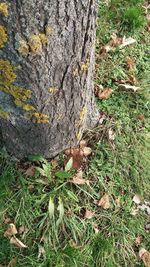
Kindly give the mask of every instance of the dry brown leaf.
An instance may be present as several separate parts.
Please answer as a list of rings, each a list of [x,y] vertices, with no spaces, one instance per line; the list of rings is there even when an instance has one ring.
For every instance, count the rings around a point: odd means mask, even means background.
[[[85,184],[89,185],[89,180],[87,180],[83,179],[83,173],[81,169],[79,172],[78,170],[78,173],[69,181],[72,183],[78,185],[85,185]]]
[[[91,155],[92,151],[93,150],[89,147],[85,147],[83,148],[82,149],[83,153],[85,157],[89,157],[87,156]]]
[[[24,233],[27,233],[28,231],[27,227],[23,225],[19,227],[18,232],[20,235]]]
[[[35,166],[31,166],[26,170],[25,175],[29,177],[34,177],[35,176],[36,168]]]
[[[126,82],[131,84],[132,85],[136,85],[137,84],[137,80],[136,80],[135,76],[130,74],[129,76],[128,74],[128,80]]]
[[[26,245],[22,243],[23,242],[19,240],[19,239],[14,236],[10,239],[10,244],[12,244],[20,248],[27,248],[27,246]]]
[[[7,230],[6,232],[5,230],[4,236],[6,237],[10,237],[17,234],[18,232],[15,225],[12,223],[10,224],[9,225],[9,226]]]
[[[150,252],[149,252],[145,249],[141,249],[139,252],[139,256],[144,263],[146,267],[150,267]]]
[[[138,236],[135,240],[135,244],[136,246],[140,246],[141,242],[142,242],[143,238],[142,236]]]
[[[115,139],[115,132],[113,131],[114,130],[110,128],[108,132],[108,136],[109,140],[114,141]]]
[[[17,258],[12,258],[14,259],[11,259],[8,265],[8,267],[12,267],[17,264]]]
[[[101,91],[98,92],[98,98],[102,100],[107,100],[111,95],[113,91],[112,89],[108,88],[104,89],[101,93]]]
[[[8,217],[4,219],[4,224],[10,224],[12,221],[12,219]]]
[[[68,161],[72,158],[73,160],[72,169],[78,170],[82,167],[83,163],[83,153],[81,149],[77,148],[70,148],[72,149],[67,149],[65,152],[65,153],[67,156],[67,158],[64,164],[65,165],[66,165]]]
[[[126,46],[133,44],[137,42],[134,38],[130,37],[128,38],[124,37],[122,40],[122,44],[118,47],[121,49],[125,47]]]
[[[126,60],[128,69],[130,71],[134,69],[135,63],[133,59],[134,58],[129,57],[128,56]]]
[[[57,159],[52,159],[54,160],[51,160],[52,167],[54,168],[58,167],[59,163]]]
[[[99,229],[97,224],[95,223],[92,224],[92,225],[94,229],[96,234],[100,233],[99,232]]]
[[[80,148],[82,149],[86,147],[87,147],[87,143],[86,140],[81,140],[80,143]]]
[[[94,212],[93,212],[90,210],[86,209],[84,217],[86,219],[90,219],[94,216]]]
[[[138,205],[139,204],[141,203],[141,197],[137,194],[132,198],[134,199],[132,199],[134,203]]]
[[[133,86],[129,84],[119,84],[119,87],[124,90],[129,91],[131,91],[136,92],[139,88],[140,87]]]
[[[35,188],[34,184],[30,184],[28,187],[28,190],[31,192],[33,192]]]
[[[105,193],[102,198],[98,201],[97,205],[103,208],[104,209],[109,209],[110,208],[110,204],[109,197],[108,193]]]

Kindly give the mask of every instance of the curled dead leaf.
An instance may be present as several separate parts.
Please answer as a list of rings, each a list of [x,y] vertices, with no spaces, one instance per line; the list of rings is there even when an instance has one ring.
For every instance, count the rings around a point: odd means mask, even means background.
[[[19,227],[18,232],[20,235],[24,233],[27,233],[28,231],[27,227],[23,225]]]
[[[112,89],[108,88],[104,89],[103,91],[99,91],[98,94],[98,98],[102,100],[107,100],[111,95],[113,91]]]
[[[78,185],[85,185],[85,184],[89,185],[89,180],[87,180],[83,179],[83,173],[81,169],[80,171],[78,171],[76,175],[69,181],[72,183]]]
[[[119,84],[119,86],[122,90],[136,92],[139,88],[139,87],[128,84]]]
[[[109,209],[110,208],[110,204],[109,197],[108,193],[105,193],[101,199],[99,200],[97,204],[98,206],[103,208],[104,209]]]
[[[137,194],[135,195],[134,195],[133,199],[132,199],[134,203],[138,205],[139,204],[141,203],[141,197]]]
[[[81,140],[80,143],[80,148],[82,149],[86,147],[87,147],[87,143],[86,140]]]
[[[29,177],[34,177],[35,176],[36,168],[35,166],[31,166],[26,170],[25,175]]]
[[[142,236],[138,236],[135,240],[135,244],[136,246],[140,246],[141,242],[142,242],[143,238]]]
[[[134,58],[128,57],[127,57],[126,61],[128,70],[131,71],[133,70],[135,63],[133,59]]]
[[[114,141],[115,139],[115,134],[114,130],[110,128],[108,131],[108,137],[110,141]]]
[[[91,219],[94,215],[95,213],[90,210],[86,209],[84,217],[86,219]]]
[[[149,252],[145,249],[144,248],[139,251],[139,256],[144,263],[146,267],[150,267],[150,252]]]
[[[122,44],[118,47],[121,49],[125,47],[126,46],[133,44],[137,42],[134,38],[130,37],[129,38],[123,37],[122,42]]]
[[[7,230],[6,232],[5,230],[4,236],[6,237],[10,237],[16,235],[18,232],[15,225],[12,223],[10,224],[9,225],[9,226]]]
[[[12,238],[11,236],[10,243],[11,244],[12,244],[20,248],[27,248],[27,247],[24,243],[14,236]]]
[[[84,147],[82,148],[83,154],[85,157],[88,157],[90,154],[91,156],[92,150],[90,147]]]
[[[94,230],[95,230],[95,234],[98,234],[99,233],[99,229],[97,223],[93,223],[92,225]]]

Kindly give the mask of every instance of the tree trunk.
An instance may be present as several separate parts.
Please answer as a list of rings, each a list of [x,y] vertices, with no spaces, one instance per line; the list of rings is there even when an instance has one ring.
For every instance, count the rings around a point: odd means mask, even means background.
[[[97,123],[98,117],[98,112],[96,108],[94,99],[93,80],[95,41],[95,0],[14,0],[10,0],[0,4],[0,113],[0,125],[2,133],[2,137],[9,152],[19,158],[23,157],[29,154],[41,154],[49,158],[54,156],[66,148],[76,146],[81,138],[84,131],[88,128],[92,127]]]

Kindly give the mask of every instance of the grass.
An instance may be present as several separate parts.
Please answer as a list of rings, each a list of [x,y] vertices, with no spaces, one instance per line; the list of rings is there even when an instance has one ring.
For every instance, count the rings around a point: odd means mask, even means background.
[[[144,199],[149,201],[150,191],[149,175],[150,171],[149,140],[149,93],[150,75],[149,48],[150,38],[144,23],[138,21],[145,21],[144,14],[135,12],[136,8],[142,10],[143,1],[126,1],[116,0],[108,7],[103,0],[99,12],[97,32],[97,54],[100,48],[108,42],[112,33],[116,31],[118,36],[131,36],[136,39],[137,43],[122,50],[116,49],[101,57],[97,55],[97,61],[98,68],[95,79],[96,84],[101,84],[105,87],[110,87],[114,90],[112,96],[106,101],[97,100],[98,107],[106,116],[104,123],[96,129],[87,133],[86,137],[93,150],[93,154],[84,173],[84,178],[90,180],[90,186],[85,185],[79,186],[71,185],[66,178],[56,178],[54,168],[49,164],[50,175],[48,183],[44,182],[39,174],[28,178],[18,169],[17,164],[11,162],[5,151],[1,151],[0,160],[1,165],[0,190],[0,263],[6,266],[12,258],[17,258],[16,267],[24,266],[54,267],[87,267],[131,267],[144,266],[138,256],[139,249],[143,247],[149,250],[150,246],[149,233],[145,231],[145,226],[148,221],[148,217],[145,212],[140,211],[134,216],[133,212],[136,207],[132,200],[134,194],[139,194]],[[7,217],[19,228],[22,224],[29,230],[17,237],[29,247],[26,249],[19,249],[9,243],[8,239],[3,236],[8,226],[4,222]],[[137,84],[140,88],[136,93],[121,91],[113,81],[121,79],[126,80],[130,73],[137,79]],[[109,192],[111,205],[109,210],[103,210],[95,204],[105,192]],[[126,61],[129,56],[134,59],[135,64],[132,73],[127,69]],[[85,209],[91,210],[95,213],[91,219],[84,219]],[[138,248],[135,244],[135,239],[139,236],[143,236],[142,241]],[[115,132],[115,141],[110,140],[109,135],[110,128]],[[63,154],[58,157],[60,169],[63,162]],[[48,203],[51,197],[51,205]]]

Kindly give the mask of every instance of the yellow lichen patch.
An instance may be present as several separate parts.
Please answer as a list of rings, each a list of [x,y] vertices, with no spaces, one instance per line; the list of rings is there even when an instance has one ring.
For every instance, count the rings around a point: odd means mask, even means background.
[[[42,45],[46,45],[48,41],[47,36],[43,33],[39,33],[39,35],[38,35],[41,41]]]
[[[82,135],[81,136],[81,131],[79,131],[76,136],[78,141],[81,139]]]
[[[20,51],[18,52],[24,56],[27,56],[29,53],[29,46],[26,41],[22,40],[19,41],[19,46],[17,50]]]
[[[81,74],[87,71],[89,67],[89,62],[85,62],[87,63],[82,63],[80,67],[80,74]]]
[[[25,89],[17,86],[12,85],[9,89],[9,90],[7,89],[9,94],[10,94],[16,99],[18,99],[22,101],[25,101],[31,98],[32,91],[30,90]]]
[[[1,25],[0,26],[0,49],[4,47],[4,46],[7,41],[7,31],[5,27]]]
[[[37,112],[33,112],[35,113],[32,113],[32,119],[34,123],[39,123],[37,124],[44,123],[49,123],[49,116],[45,114]]]
[[[31,36],[28,43],[30,47],[31,51],[34,55],[39,54],[42,52],[42,43],[40,38],[39,35],[34,34],[32,35]]]
[[[9,86],[14,82],[16,78],[16,74],[14,72],[15,68],[11,65],[9,61],[7,60],[0,59],[0,84],[5,86]]]
[[[14,102],[17,106],[21,107],[22,109],[27,111],[31,111],[35,110],[35,107],[31,106],[33,105],[27,104],[23,102],[19,99],[15,99]]]
[[[53,31],[52,27],[48,26],[45,28],[45,31],[47,36],[51,35]]]
[[[85,105],[80,113],[80,120],[82,121],[86,112],[86,108]]]
[[[9,113],[4,111],[0,106],[0,118],[7,119],[9,118]]]
[[[84,106],[80,113],[79,118],[79,120],[76,120],[75,125],[76,128],[79,128],[82,124],[86,111],[86,107]]]
[[[4,16],[8,16],[8,5],[5,3],[0,3],[0,14],[1,12]]]
[[[73,72],[74,77],[75,76],[78,76],[79,74],[78,68],[76,68]]]
[[[58,92],[58,89],[55,87],[50,87],[48,90],[48,92],[53,94]]]

